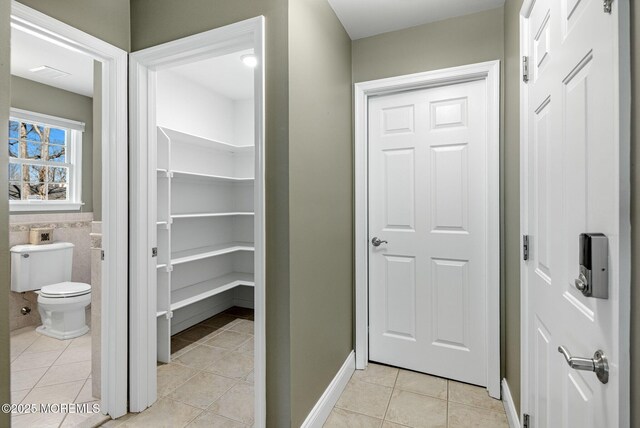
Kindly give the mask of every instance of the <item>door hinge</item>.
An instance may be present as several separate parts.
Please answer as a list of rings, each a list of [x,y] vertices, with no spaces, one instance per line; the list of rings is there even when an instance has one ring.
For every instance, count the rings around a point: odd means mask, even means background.
[[[529,235],[523,235],[523,260],[525,261],[529,260]]]
[[[530,418],[529,414],[523,414],[523,428],[530,428]]]
[[[152,257],[157,257],[158,253],[158,249],[157,247],[153,247],[152,250]]]
[[[604,8],[604,12],[610,14],[612,13],[612,6],[613,0],[604,0],[603,4]]]
[[[105,254],[104,250],[101,250],[101,260],[104,261],[105,259]]]
[[[526,84],[529,80],[529,57],[527,56],[523,56],[522,61],[523,81]]]

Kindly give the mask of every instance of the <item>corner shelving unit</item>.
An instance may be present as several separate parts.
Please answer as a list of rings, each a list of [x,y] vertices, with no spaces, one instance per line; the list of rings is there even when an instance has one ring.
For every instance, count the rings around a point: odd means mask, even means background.
[[[207,139],[164,127],[157,127],[157,284],[158,362],[170,362],[173,311],[187,312],[183,319],[195,316],[200,309],[193,309],[197,303],[239,286],[254,286],[253,267],[254,239],[253,232],[254,146],[236,146],[228,143]]]

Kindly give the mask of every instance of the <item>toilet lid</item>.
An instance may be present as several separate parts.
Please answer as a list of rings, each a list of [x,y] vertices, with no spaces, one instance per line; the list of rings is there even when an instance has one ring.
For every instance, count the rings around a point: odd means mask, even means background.
[[[55,298],[64,298],[80,296],[90,293],[92,287],[88,284],[75,282],[64,282],[45,286],[40,290],[40,295],[44,297]]]

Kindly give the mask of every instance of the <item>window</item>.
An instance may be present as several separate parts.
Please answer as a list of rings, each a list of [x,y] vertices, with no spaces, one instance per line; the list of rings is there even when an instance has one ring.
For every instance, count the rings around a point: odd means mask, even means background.
[[[68,120],[12,108],[9,124],[8,146],[9,152],[9,187],[8,191],[11,211],[77,210],[81,208],[82,133],[84,129],[84,123]]]

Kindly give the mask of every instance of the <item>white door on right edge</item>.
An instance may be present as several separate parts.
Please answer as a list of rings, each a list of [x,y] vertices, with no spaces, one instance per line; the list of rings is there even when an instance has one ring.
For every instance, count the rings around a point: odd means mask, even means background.
[[[614,1],[613,13],[605,13],[602,0],[536,0],[526,17],[524,31],[527,37],[530,73],[525,104],[527,133],[522,149],[527,159],[523,172],[525,217],[523,234],[530,235],[530,256],[523,266],[526,285],[523,289],[526,304],[523,312],[528,336],[528,350],[525,354],[527,382],[526,401],[530,428],[615,428],[620,426],[619,319],[619,297],[620,175],[617,101],[617,7]],[[583,233],[603,233],[608,241],[608,268],[609,298],[604,299],[585,296],[576,286],[579,270],[579,236]],[[594,372],[572,369],[559,349],[562,345],[571,356],[593,359],[595,351],[602,350],[608,359],[609,371],[608,383],[601,382]]]

